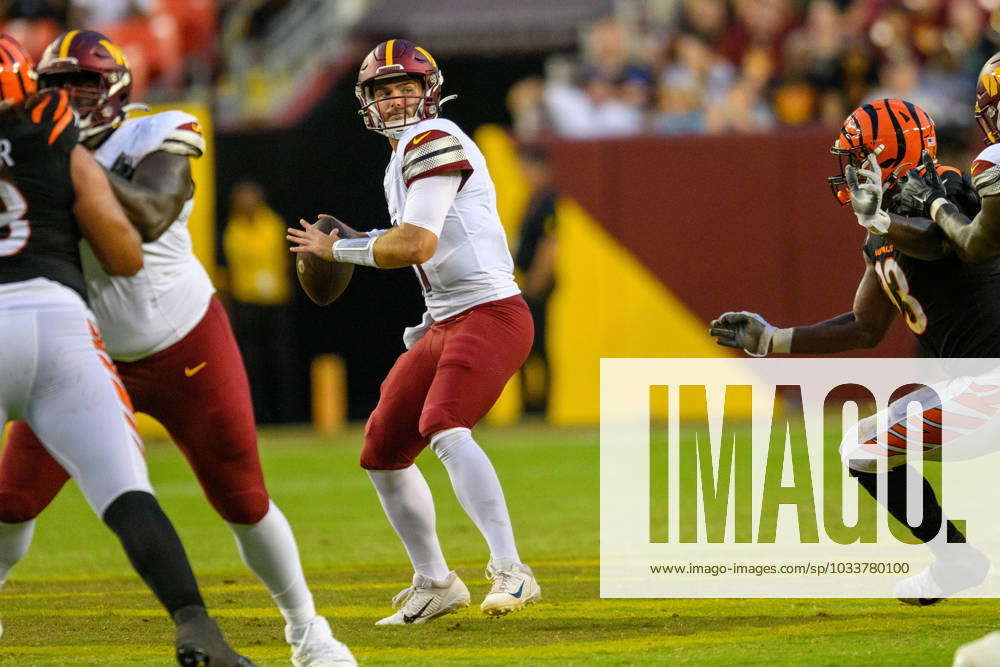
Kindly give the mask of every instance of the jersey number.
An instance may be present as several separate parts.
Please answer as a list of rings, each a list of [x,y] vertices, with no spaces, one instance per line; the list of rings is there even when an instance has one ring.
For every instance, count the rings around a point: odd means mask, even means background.
[[[904,316],[909,327],[915,334],[919,335],[925,332],[927,325],[927,318],[923,308],[917,299],[909,293],[909,286],[905,275],[894,258],[885,259],[884,266],[876,262],[874,267],[881,282],[884,290]]]
[[[4,206],[4,210],[0,214],[0,257],[14,255],[21,251],[27,244],[31,233],[30,224],[27,220],[23,219],[28,207],[24,198],[16,186],[8,181],[0,180],[0,199]]]

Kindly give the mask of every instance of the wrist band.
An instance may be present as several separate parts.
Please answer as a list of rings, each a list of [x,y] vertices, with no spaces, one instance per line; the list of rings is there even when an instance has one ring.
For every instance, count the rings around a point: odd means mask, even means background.
[[[334,242],[332,248],[333,257],[335,261],[367,266],[377,267],[374,257],[374,247],[377,237],[361,237],[352,239],[341,239]]]
[[[929,212],[932,220],[936,220],[937,214],[940,210],[942,206],[950,203],[949,200],[943,197],[937,197],[931,204],[929,208]]]
[[[791,352],[791,346],[794,328],[782,328],[775,331],[771,340],[772,353],[778,353],[787,354]]]

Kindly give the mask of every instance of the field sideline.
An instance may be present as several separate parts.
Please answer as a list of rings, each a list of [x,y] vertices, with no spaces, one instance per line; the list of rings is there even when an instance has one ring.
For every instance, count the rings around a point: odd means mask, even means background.
[[[272,495],[293,524],[320,611],[328,616],[335,632],[365,664],[618,664],[646,664],[947,665],[956,646],[1000,626],[1000,610],[994,600],[962,600],[925,608],[907,607],[893,600],[605,600],[598,598],[598,451],[596,430],[554,430],[535,425],[506,429],[480,429],[478,438],[494,459],[507,493],[523,558],[534,567],[543,588],[544,602],[506,619],[487,620],[474,607],[431,624],[402,628],[374,628],[373,622],[390,611],[389,598],[408,584],[409,568],[403,551],[357,461],[360,432],[357,428],[332,441],[307,431],[266,429],[261,435],[264,465]],[[40,520],[33,547],[0,595],[4,634],[0,642],[0,665],[169,665],[172,634],[166,615],[131,571],[114,538],[89,511],[74,485],[66,489]],[[212,610],[235,645],[261,665],[289,665],[281,618],[264,589],[240,562],[231,533],[209,507],[181,455],[170,445],[153,443],[148,447],[151,475],[161,501],[181,534]],[[434,491],[444,552],[471,589],[476,606],[489,587],[482,574],[488,554],[482,539],[459,507],[440,462],[425,454],[419,461]]]

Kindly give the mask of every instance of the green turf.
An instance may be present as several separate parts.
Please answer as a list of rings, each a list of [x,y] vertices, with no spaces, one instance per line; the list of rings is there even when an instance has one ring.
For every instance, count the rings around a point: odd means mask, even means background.
[[[292,522],[321,613],[328,615],[336,632],[366,664],[545,664],[846,665],[946,665],[956,646],[1000,625],[1000,611],[993,600],[960,600],[926,608],[905,607],[892,600],[600,600],[598,590],[598,454],[596,430],[559,430],[528,426],[479,431],[479,439],[492,456],[504,484],[523,557],[535,567],[546,599],[523,612],[500,620],[487,620],[473,608],[427,625],[376,629],[372,622],[390,611],[389,598],[409,582],[404,552],[382,513],[365,474],[357,467],[358,430],[331,441],[304,431],[267,431],[262,434],[262,453],[270,492]],[[161,609],[133,574],[111,534],[90,514],[75,487],[68,487],[40,520],[33,548],[0,595],[0,609],[5,631],[0,643],[0,664],[37,665],[170,664],[171,627]],[[152,444],[148,450],[151,474],[160,498],[186,545],[210,606],[233,643],[262,665],[289,664],[280,616],[263,589],[241,564],[229,531],[208,506],[181,456],[170,446]],[[481,574],[488,554],[484,543],[455,500],[441,464],[427,454],[419,461],[436,496],[439,532],[446,555],[469,585],[476,603],[488,589]]]

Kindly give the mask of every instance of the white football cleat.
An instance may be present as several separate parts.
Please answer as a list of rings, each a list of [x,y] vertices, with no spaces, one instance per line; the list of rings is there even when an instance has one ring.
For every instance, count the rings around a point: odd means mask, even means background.
[[[285,632],[286,641],[292,646],[292,664],[296,667],[341,667],[354,666],[358,664],[347,646],[333,637],[328,621],[323,616],[316,616],[308,624],[293,629],[291,625],[286,625]]]
[[[488,616],[502,616],[521,609],[541,599],[541,590],[530,567],[508,559],[491,560],[487,566],[486,577],[494,583],[481,605],[481,611]]]
[[[995,631],[979,639],[961,646],[955,653],[953,667],[990,667],[1000,664],[1000,632]]]
[[[933,564],[916,575],[899,581],[894,588],[894,596],[905,604],[924,606],[934,604],[963,590],[980,585],[992,575],[992,563],[980,550],[970,546],[964,546],[956,555],[938,559]]]
[[[441,616],[455,612],[459,609],[469,605],[470,595],[466,586],[453,570],[444,580],[436,581],[419,574],[414,574],[412,586],[403,590],[392,599],[393,606],[398,608],[397,612],[376,622],[376,625],[406,625],[426,622]]]

